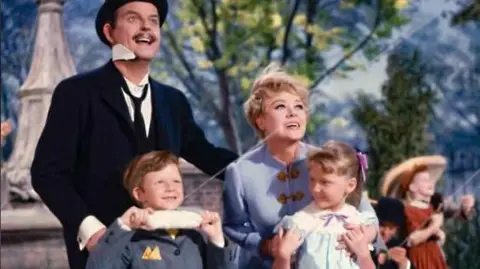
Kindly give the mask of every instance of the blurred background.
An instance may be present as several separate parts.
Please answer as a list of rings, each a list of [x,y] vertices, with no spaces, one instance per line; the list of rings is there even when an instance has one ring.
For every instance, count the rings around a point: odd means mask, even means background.
[[[253,80],[270,61],[277,61],[308,84],[311,90],[311,119],[306,140],[317,145],[331,138],[348,141],[367,153],[370,159],[367,186],[370,197],[377,198],[379,181],[386,170],[401,160],[423,154],[442,154],[448,158],[448,168],[443,180],[436,186],[444,195],[457,197],[469,193],[480,199],[479,175],[473,174],[480,169],[480,0],[302,0],[257,1],[253,0],[171,0],[167,22],[162,31],[162,48],[152,66],[152,74],[155,79],[183,90],[193,106],[196,119],[212,142],[242,153],[257,143],[253,131],[244,118],[242,106]],[[110,50],[97,37],[93,22],[103,0],[3,0],[1,6],[1,121],[9,125],[2,133],[2,268],[67,268],[59,224],[44,207],[31,187],[29,171],[36,143],[42,129],[54,86],[63,78],[98,67],[110,58]],[[444,248],[451,268],[480,268],[480,221],[478,214],[470,222],[446,223],[447,242]],[[186,202],[221,209],[221,183],[213,182]],[[186,193],[202,182],[203,174],[184,163],[184,171],[192,179]]]

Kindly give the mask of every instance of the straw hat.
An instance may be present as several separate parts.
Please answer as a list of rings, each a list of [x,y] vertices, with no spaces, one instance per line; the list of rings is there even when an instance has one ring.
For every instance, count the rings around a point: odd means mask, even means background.
[[[382,185],[380,190],[382,196],[390,196],[392,197],[403,198],[406,188],[410,183],[416,167],[421,166],[426,166],[431,178],[436,181],[440,179],[446,169],[447,160],[444,156],[438,155],[432,155],[428,156],[421,156],[408,159],[392,168],[387,172],[382,180]]]

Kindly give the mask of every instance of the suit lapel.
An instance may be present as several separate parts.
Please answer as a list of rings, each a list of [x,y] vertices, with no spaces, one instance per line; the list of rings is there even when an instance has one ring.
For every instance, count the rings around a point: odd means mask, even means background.
[[[175,140],[176,135],[173,121],[172,108],[170,103],[172,99],[166,90],[162,88],[161,84],[157,83],[150,78],[149,80],[152,100],[152,122],[156,132],[155,141],[159,149],[171,150],[174,154],[179,154],[178,141]],[[127,87],[126,83],[121,73],[117,70],[112,61],[110,61],[102,68],[101,83],[100,81],[102,98],[108,105],[128,127],[131,137],[135,137],[134,127],[122,92],[120,87]]]
[[[121,87],[127,87],[126,83],[121,74],[114,65],[112,61],[109,61],[102,69],[103,73],[101,77],[101,81],[100,83],[102,88],[101,93],[103,99],[108,105],[118,116],[124,123],[128,125],[128,126],[134,136],[134,127],[129,114],[127,105],[121,89]]]

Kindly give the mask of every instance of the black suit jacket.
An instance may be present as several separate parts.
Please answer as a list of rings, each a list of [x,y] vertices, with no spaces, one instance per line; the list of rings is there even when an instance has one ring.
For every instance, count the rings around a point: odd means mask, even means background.
[[[45,126],[38,142],[31,170],[33,186],[45,203],[63,225],[65,241],[71,268],[85,268],[86,251],[80,252],[76,239],[79,227],[84,218],[89,215],[94,215],[107,226],[133,204],[128,193],[122,186],[122,174],[128,163],[137,153],[137,145],[133,126],[121,88],[124,82],[123,77],[110,60],[107,64],[93,71],[68,78],[60,82],[53,94]],[[237,158],[237,155],[227,150],[216,147],[207,141],[202,130],[195,123],[190,106],[184,94],[178,90],[150,79],[150,84],[154,113],[157,121],[156,128],[158,150],[167,150],[185,159],[209,175],[213,175]],[[218,177],[223,179],[223,173]]]

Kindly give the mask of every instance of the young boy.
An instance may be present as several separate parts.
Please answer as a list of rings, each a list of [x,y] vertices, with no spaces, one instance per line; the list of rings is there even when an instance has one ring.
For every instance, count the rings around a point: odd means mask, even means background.
[[[414,269],[407,257],[406,247],[400,246],[403,240],[399,236],[400,230],[404,225],[405,220],[403,213],[404,212],[403,203],[398,199],[386,197],[381,197],[378,201],[375,207],[377,215],[380,225],[379,230],[379,234],[388,249],[386,252],[382,252],[377,255],[375,262],[379,265],[378,269]]]
[[[148,268],[164,269],[187,268],[229,268],[229,256],[219,214],[205,211],[201,215],[201,222],[198,228],[206,235],[208,241],[197,231],[192,229],[178,230],[153,229],[148,225],[150,216],[155,212],[178,209],[183,201],[183,186],[178,164],[178,159],[170,153],[162,151],[148,153],[138,157],[131,162],[124,175],[124,186],[141,208],[133,207],[129,209],[109,227],[102,239],[90,254],[87,264],[87,269],[114,269],[129,268],[133,269]]]

